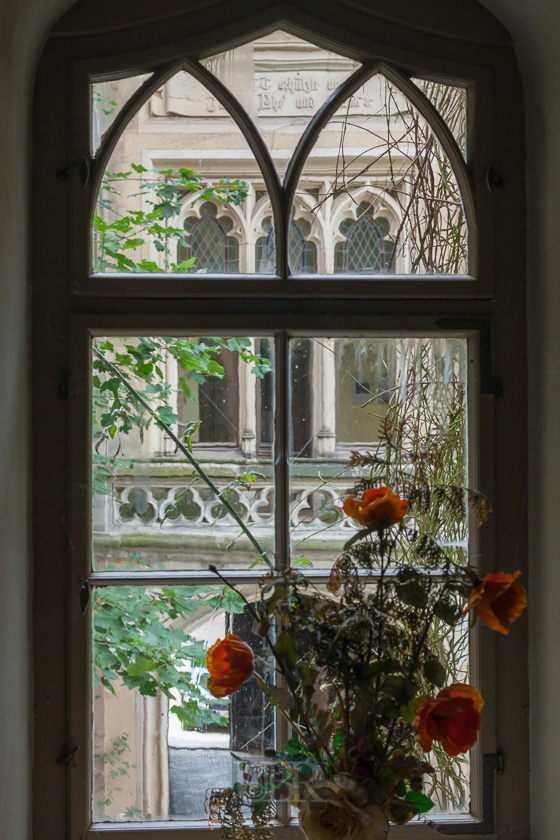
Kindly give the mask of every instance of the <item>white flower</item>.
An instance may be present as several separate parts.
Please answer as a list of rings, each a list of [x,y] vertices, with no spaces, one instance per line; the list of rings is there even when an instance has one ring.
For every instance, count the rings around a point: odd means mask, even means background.
[[[389,829],[388,820],[377,805],[367,805],[367,792],[350,774],[338,774],[332,779],[315,782],[308,785],[308,800],[300,805],[299,814],[300,827],[309,840],[386,840]]]

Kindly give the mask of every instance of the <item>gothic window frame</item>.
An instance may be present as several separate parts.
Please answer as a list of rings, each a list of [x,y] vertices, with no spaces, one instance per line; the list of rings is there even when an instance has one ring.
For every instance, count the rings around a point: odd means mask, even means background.
[[[275,336],[279,357],[276,397],[279,425],[287,427],[285,351],[288,335],[313,333],[454,334],[470,337],[476,422],[471,439],[478,486],[495,500],[496,518],[481,535],[478,548],[488,563],[506,566],[513,554],[526,571],[526,508],[519,489],[526,481],[523,122],[521,87],[510,42],[467,0],[474,14],[462,16],[460,31],[453,29],[452,20],[422,9],[423,19],[394,20],[376,6],[370,13],[364,6],[303,0],[296,5],[231,0],[197,7],[197,14],[157,10],[155,24],[117,9],[118,25],[101,24],[82,2],[83,27],[63,17],[46,45],[38,71],[35,106],[33,284],[33,462],[35,705],[34,806],[36,839],[96,840],[100,837],[161,840],[171,834],[208,838],[208,828],[177,823],[90,827],[87,819],[90,717],[87,699],[90,676],[87,599],[90,584],[98,584],[89,570],[89,404],[90,344],[92,335],[211,329],[244,335],[250,330]],[[150,94],[184,62],[184,55],[206,57],[279,27],[378,68],[394,80],[445,136],[446,128],[409,79],[417,77],[464,84],[468,90],[469,161],[453,157],[469,202],[471,274],[464,277],[389,276],[291,277],[285,247],[280,246],[276,275],[207,276],[203,287],[188,276],[92,275],[89,268],[89,228],[103,157],[90,160],[90,80],[156,71],[118,116],[104,143],[105,160],[124,126]],[[475,787],[477,820],[471,826],[450,819],[442,829],[458,838],[514,830],[528,822],[528,748],[521,713],[527,701],[525,618],[520,620],[516,647],[491,639],[476,648],[474,666],[488,703]],[[246,123],[246,116],[217,83],[191,64],[218,98],[226,98],[251,141],[285,242],[291,207],[259,140]],[[288,169],[288,184],[293,191],[314,134],[307,131],[299,148],[299,164]],[[421,827],[405,826],[390,831],[394,840],[432,835]],[[290,828],[278,826],[274,834],[295,836]],[[323,108],[312,129],[329,117]],[[280,471],[279,496],[288,492]]]

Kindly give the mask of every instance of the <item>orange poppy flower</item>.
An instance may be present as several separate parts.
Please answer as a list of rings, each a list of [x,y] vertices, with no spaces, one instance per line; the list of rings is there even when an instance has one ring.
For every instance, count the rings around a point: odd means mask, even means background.
[[[523,586],[515,581],[521,573],[507,574],[501,572],[497,574],[488,574],[474,585],[471,591],[466,609],[463,614],[467,614],[470,609],[475,608],[481,620],[490,627],[508,635],[510,624],[518,618],[527,604],[527,594]]]
[[[207,688],[214,697],[221,698],[232,694],[240,688],[244,683],[250,679],[253,673],[253,653],[251,648],[236,635],[228,634],[224,640],[219,640],[208,650],[206,663],[210,676],[207,682]]]
[[[392,492],[386,486],[366,490],[361,498],[353,495],[349,496],[345,501],[342,508],[347,515],[357,520],[364,526],[373,521],[378,521],[385,525],[394,525],[401,521],[408,511],[408,502]]]
[[[481,727],[480,711],[484,702],[477,688],[464,684],[454,684],[441,690],[435,698],[423,697],[416,701],[416,712],[414,724],[418,732],[418,741],[423,750],[428,753],[431,749],[433,740],[439,741],[447,755],[455,756],[470,749],[477,742],[477,734]]]

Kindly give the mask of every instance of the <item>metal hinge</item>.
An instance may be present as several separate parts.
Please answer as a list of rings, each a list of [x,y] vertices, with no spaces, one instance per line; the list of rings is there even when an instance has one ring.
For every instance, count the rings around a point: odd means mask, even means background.
[[[494,805],[495,795],[495,773],[503,775],[505,768],[505,761],[503,753],[498,752],[490,754],[485,754],[482,758],[482,805],[483,817],[481,822],[466,824],[452,823],[442,825],[432,824],[438,832],[448,835],[493,835],[495,831],[495,809]]]
[[[489,192],[492,192],[496,190],[503,190],[506,185],[504,180],[496,171],[492,165],[489,165],[485,172],[484,181]]]

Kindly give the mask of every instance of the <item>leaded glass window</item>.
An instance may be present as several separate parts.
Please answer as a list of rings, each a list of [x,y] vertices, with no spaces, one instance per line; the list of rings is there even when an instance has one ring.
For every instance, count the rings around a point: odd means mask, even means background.
[[[317,248],[315,243],[306,238],[311,226],[307,220],[303,219],[296,221],[292,219],[290,223],[288,245],[289,262],[292,273],[317,273]],[[272,219],[268,216],[263,222],[263,228],[268,230],[267,237],[261,237],[257,240],[255,250],[257,270],[265,273],[267,267],[274,263],[276,256],[276,246]]]
[[[239,273],[239,244],[235,237],[227,236],[228,232],[232,230],[233,224],[230,218],[226,217],[218,219],[216,206],[210,202],[205,202],[200,208],[200,218],[193,216],[188,217],[184,223],[188,246],[179,243],[177,261],[180,262],[195,257],[196,263],[189,271],[217,273]]]
[[[384,216],[374,217],[372,207],[369,203],[363,202],[357,207],[357,217],[354,222],[351,217],[344,219],[339,226],[339,232],[346,237],[344,243],[338,242],[335,246],[335,273],[368,274],[394,273],[396,269],[394,253],[394,245],[390,235],[390,222]]]

